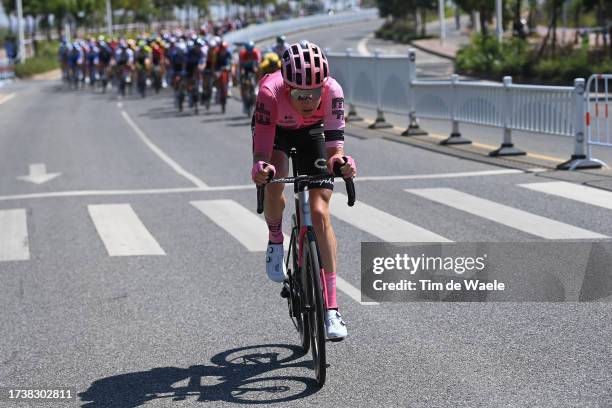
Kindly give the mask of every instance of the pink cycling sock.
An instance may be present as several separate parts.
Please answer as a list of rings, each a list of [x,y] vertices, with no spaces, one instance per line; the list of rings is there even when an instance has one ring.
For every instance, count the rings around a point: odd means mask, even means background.
[[[327,307],[329,309],[338,309],[336,298],[336,272],[328,272],[324,270],[324,277],[325,279]]]
[[[270,243],[274,244],[278,244],[283,243],[284,236],[282,230],[282,218],[275,221],[271,221],[266,218],[266,220],[269,230],[269,239]]]

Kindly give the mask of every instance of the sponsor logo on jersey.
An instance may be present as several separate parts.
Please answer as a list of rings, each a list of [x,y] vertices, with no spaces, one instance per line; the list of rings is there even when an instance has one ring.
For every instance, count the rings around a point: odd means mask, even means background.
[[[285,115],[279,122],[279,125],[284,126],[290,126],[297,125],[297,121],[294,117],[289,115]]]
[[[344,107],[344,98],[333,98],[332,101],[332,109],[343,109]]]
[[[271,115],[270,111],[266,109],[263,103],[260,102],[256,104],[255,113],[255,121],[257,124],[264,125],[270,125],[271,123]]]
[[[334,98],[333,97],[331,107],[332,105],[332,114],[335,115],[338,120],[343,120],[344,118],[344,98]]]

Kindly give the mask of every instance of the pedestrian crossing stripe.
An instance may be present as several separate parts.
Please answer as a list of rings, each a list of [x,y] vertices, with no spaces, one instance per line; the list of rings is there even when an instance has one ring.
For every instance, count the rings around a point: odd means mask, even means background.
[[[333,216],[361,230],[379,238],[384,241],[389,242],[450,242],[450,240],[444,237],[388,213],[366,204],[358,201],[351,208],[346,205],[347,197],[340,193],[334,193],[334,197],[330,202],[330,211]]]
[[[448,188],[406,189],[410,193],[544,239],[594,239],[609,238],[604,235]],[[110,256],[128,256],[165,255],[165,251],[150,233],[129,204],[88,205],[88,211],[97,232]],[[345,206],[346,196],[336,192],[330,203],[330,211],[333,216],[354,227],[387,242],[451,242],[449,239],[372,206],[358,201],[353,208]],[[267,244],[267,226],[263,218],[233,200],[204,200],[190,202],[194,206],[251,252],[265,251]],[[25,209],[0,210],[0,261],[21,261],[30,259],[30,246],[27,223],[27,213]],[[612,193],[567,182],[525,183],[518,186],[534,191],[553,195],[612,210]],[[285,250],[290,239],[285,235]]]
[[[600,189],[563,181],[557,182],[547,182],[537,183],[519,184],[519,186],[530,190],[565,198],[576,201],[608,209],[612,209],[612,192]]]
[[[110,257],[111,256],[133,256],[156,255],[165,255],[164,251],[147,229],[129,204],[104,204],[100,205],[89,205],[88,210],[95,227]]]
[[[480,217],[545,239],[595,239],[608,238],[607,236],[518,209],[481,198],[449,188],[426,188],[422,189],[406,189],[405,191],[430,200]]]
[[[248,251],[255,252],[264,252],[267,250],[268,238],[268,228],[264,219],[233,200],[221,199],[223,200],[213,200],[193,201],[190,203],[198,209],[216,224],[227,232],[235,239],[243,245]],[[286,251],[288,248],[289,238],[284,233],[284,245]]]
[[[11,209],[9,210],[0,210],[0,261],[13,261],[30,260],[30,255],[28,239],[27,216],[25,209]]]

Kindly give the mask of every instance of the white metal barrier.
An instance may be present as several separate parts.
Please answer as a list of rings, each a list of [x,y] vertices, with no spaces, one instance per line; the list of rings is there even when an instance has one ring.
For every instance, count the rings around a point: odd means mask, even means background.
[[[376,110],[377,114],[376,121],[369,128],[383,128],[393,126],[385,121],[384,113],[408,114],[410,118],[409,129],[412,134],[424,134],[417,126],[413,106],[414,106],[413,95],[411,91],[411,81],[416,75],[414,60],[414,55],[400,56],[381,55],[378,51],[372,56],[354,55],[351,49],[347,49],[345,54],[327,52],[327,56],[330,62],[330,71],[332,76],[342,85],[349,110],[347,121],[362,119],[357,116],[355,108],[360,107]]]
[[[227,42],[244,42],[249,40],[258,41],[268,38],[274,37],[280,33],[289,33],[321,27],[350,22],[354,22],[376,18],[378,17],[378,9],[365,9],[338,13],[331,15],[326,14],[322,15],[315,15],[301,18],[297,18],[260,24],[253,24],[243,29],[227,33],[224,37]]]
[[[576,79],[573,87],[564,86],[513,85],[511,76],[504,77],[503,83],[460,81],[457,75],[452,75],[449,80],[417,80],[416,75],[416,60],[414,50],[410,50],[407,56],[390,56],[377,53],[372,56],[353,55],[350,49],[343,53],[328,53],[332,76],[338,80],[345,91],[345,99],[350,111],[347,120],[356,115],[355,106],[377,110],[376,122],[369,127],[374,128],[391,126],[385,122],[384,113],[406,114],[409,128],[402,134],[407,136],[427,134],[419,128],[417,118],[450,120],[452,124],[451,134],[440,144],[459,144],[472,143],[460,135],[459,122],[498,127],[503,129],[503,139],[500,147],[488,154],[492,156],[525,155],[525,152],[515,147],[512,141],[512,130],[535,132],[571,137],[575,139],[574,153],[569,161],[559,165],[558,169],[600,168],[603,163],[590,157],[590,145],[612,145],[612,125],[608,111],[608,83],[612,75],[600,75],[597,82],[593,77],[588,82],[595,84],[595,97],[588,98],[587,111],[591,117],[598,118],[588,128],[588,153],[586,147],[584,114],[585,104],[584,98],[585,86],[584,79]],[[600,92],[597,84],[604,80],[604,89]]]
[[[600,74],[598,75],[592,75],[587,82],[586,89],[586,104],[585,121],[587,132],[588,158],[592,158],[592,146],[595,145],[612,147],[612,117],[609,106],[612,101],[610,97],[610,82],[612,79],[612,74]]]

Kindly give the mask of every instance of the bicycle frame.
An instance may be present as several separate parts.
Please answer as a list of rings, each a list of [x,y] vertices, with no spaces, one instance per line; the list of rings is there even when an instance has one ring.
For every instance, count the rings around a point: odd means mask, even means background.
[[[298,230],[297,236],[298,262],[298,271],[294,271],[299,274],[302,274],[303,249],[305,237],[310,230],[316,238],[313,227],[307,182],[299,182],[299,181],[294,184],[294,195],[296,212],[297,224],[296,226]],[[322,266],[319,273],[323,293],[327,293],[327,291]],[[297,173],[295,159],[295,154],[292,149],[291,155],[294,177],[297,177]],[[324,307],[327,309],[327,301],[326,296],[323,296]],[[322,265],[320,259],[319,260],[319,265]]]

